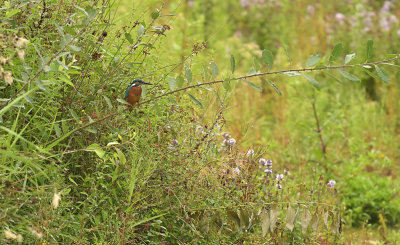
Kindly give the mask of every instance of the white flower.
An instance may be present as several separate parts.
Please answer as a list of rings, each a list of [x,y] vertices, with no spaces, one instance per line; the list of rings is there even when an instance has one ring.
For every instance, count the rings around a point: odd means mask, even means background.
[[[276,184],[276,188],[278,189],[282,189],[282,186],[280,184]]]
[[[284,175],[282,174],[277,174],[276,179],[278,181],[282,181],[284,177]]]
[[[255,153],[253,149],[249,149],[251,150],[248,150],[247,155],[246,153],[247,157],[253,157]]]
[[[52,203],[53,208],[56,209],[58,208],[61,198],[61,193],[54,193]]]

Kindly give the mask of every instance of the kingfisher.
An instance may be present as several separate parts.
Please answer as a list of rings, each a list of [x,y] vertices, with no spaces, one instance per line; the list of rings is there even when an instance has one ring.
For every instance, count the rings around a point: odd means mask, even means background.
[[[153,84],[143,81],[145,80],[139,79],[134,79],[130,84],[126,91],[124,99],[132,106],[136,104],[140,104],[139,102],[142,92],[141,84],[142,85],[151,85]]]

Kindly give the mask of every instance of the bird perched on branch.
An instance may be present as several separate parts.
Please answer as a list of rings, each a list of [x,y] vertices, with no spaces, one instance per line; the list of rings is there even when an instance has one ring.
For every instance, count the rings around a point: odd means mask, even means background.
[[[136,104],[140,104],[139,102],[142,92],[141,84],[142,85],[153,85],[150,83],[146,82],[141,79],[137,79],[133,80],[128,88],[127,88],[124,99],[132,106]]]

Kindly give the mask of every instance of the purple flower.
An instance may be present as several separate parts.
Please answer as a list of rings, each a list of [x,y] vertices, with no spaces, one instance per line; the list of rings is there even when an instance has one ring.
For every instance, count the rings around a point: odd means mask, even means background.
[[[285,168],[284,170],[284,174],[287,175],[291,174],[290,173],[289,168]]]
[[[253,157],[255,153],[253,149],[252,149],[248,150],[248,151],[246,155],[248,157]]]
[[[338,12],[338,13],[335,14],[335,18],[337,22],[341,25],[345,23],[343,22],[345,22],[346,18],[343,14]]]
[[[197,134],[201,134],[205,131],[204,130],[202,126],[197,126],[196,128],[196,132]]]
[[[281,188],[282,190],[282,186],[280,184],[276,184],[276,188],[280,190]]]
[[[267,160],[263,158],[260,158],[259,161],[260,164],[264,166],[266,166]]]
[[[229,133],[225,132],[221,134],[223,135],[222,136],[226,139],[229,139],[231,136],[230,137]]]
[[[277,174],[276,179],[278,181],[282,181],[284,177],[284,175],[282,174]]]
[[[381,10],[380,9],[381,14],[384,14],[382,15],[389,13],[391,9],[392,3],[389,1],[385,1]]]
[[[233,138],[229,138],[231,139],[228,139],[226,144],[230,146],[231,147],[232,147],[236,144],[236,140]]]
[[[174,139],[171,144],[172,146],[176,146],[180,144],[179,143],[177,139]]]
[[[331,180],[327,183],[327,187],[330,189],[334,188],[335,184],[336,186],[336,182],[337,181]]]
[[[272,169],[268,168],[269,169],[265,169],[264,172],[268,175],[272,174]]]
[[[400,29],[398,31],[397,29],[397,34],[400,38]]]
[[[244,7],[249,7],[250,5],[251,4],[247,1],[249,0],[241,0],[241,6]]]
[[[232,170],[235,175],[239,175],[241,171],[240,170],[238,167],[234,167],[236,168],[232,168],[234,169]]]
[[[315,11],[315,7],[312,5],[308,5],[307,8],[307,13],[311,15],[314,15]]]
[[[266,165],[264,166],[270,167],[268,168],[272,167],[272,160],[268,159],[266,162]]]

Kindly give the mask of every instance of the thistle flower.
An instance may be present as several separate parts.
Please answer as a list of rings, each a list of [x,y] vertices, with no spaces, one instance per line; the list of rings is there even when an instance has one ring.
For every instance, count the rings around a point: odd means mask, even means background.
[[[253,149],[252,149],[248,150],[248,151],[246,155],[248,157],[253,157],[255,153]]]
[[[12,85],[13,83],[13,81],[14,77],[13,79],[12,75],[10,71],[6,71],[2,73],[2,75],[5,81],[8,85]]]
[[[334,188],[335,184],[336,186],[336,182],[337,181],[331,180],[327,183],[327,187],[330,189]]]
[[[15,46],[18,48],[26,48],[28,43],[30,42],[27,39],[19,37],[17,37],[13,40],[15,41]]]
[[[276,179],[278,181],[282,181],[284,177],[284,175],[282,174],[277,174]]]
[[[54,209],[57,209],[59,205],[61,198],[61,193],[57,193],[55,192],[53,196],[52,205]]]

